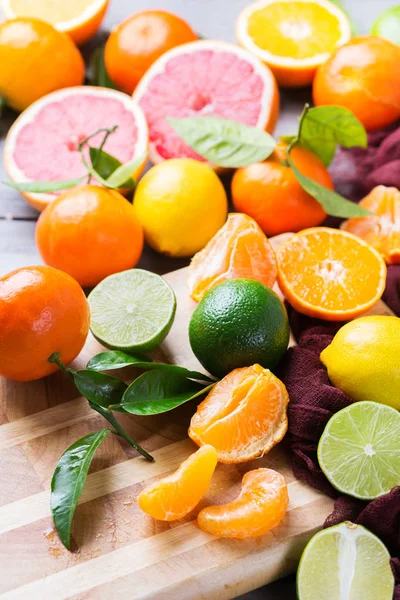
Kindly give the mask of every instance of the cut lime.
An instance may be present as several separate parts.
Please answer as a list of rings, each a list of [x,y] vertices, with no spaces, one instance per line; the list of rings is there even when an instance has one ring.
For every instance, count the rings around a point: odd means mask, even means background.
[[[387,39],[395,43],[400,44],[400,6],[396,6],[385,10],[378,18],[375,22],[372,28],[371,33]]]
[[[148,352],[157,346],[163,341],[170,330],[174,319],[176,308],[176,300],[173,290],[161,276],[138,268],[114,274],[106,278],[92,290],[88,298],[91,312],[91,330],[94,336],[104,345],[113,349],[137,352]]]
[[[394,487],[400,484],[400,412],[388,406],[373,402],[357,402],[333,415],[329,421],[320,439],[318,447],[318,460],[321,468],[327,478],[336,489],[351,496],[365,500],[372,500],[388,492]]]
[[[384,544],[373,534],[363,527],[349,522],[345,522],[326,529],[316,534],[307,545],[302,555],[297,573],[297,594],[299,600],[392,600],[394,587],[394,579],[389,562],[390,556]]]

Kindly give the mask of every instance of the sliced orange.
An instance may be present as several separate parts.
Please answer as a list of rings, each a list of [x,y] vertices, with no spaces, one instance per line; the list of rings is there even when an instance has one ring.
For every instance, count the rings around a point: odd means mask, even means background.
[[[252,218],[244,214],[234,213],[228,215],[228,219],[225,224],[201,251],[193,257],[189,269],[188,285],[191,297],[197,301],[216,284],[229,279],[246,278],[257,280],[268,287],[272,288],[276,280],[277,271],[275,253],[274,249],[261,229]]]
[[[252,366],[235,369],[216,384],[212,390],[199,406],[190,423],[189,435],[199,446],[210,444],[217,450],[219,463],[238,463],[245,462],[265,454],[282,439],[287,430],[287,406],[289,398],[285,385],[267,369],[256,364]]]
[[[64,1],[46,0],[3,0],[3,9],[6,16],[9,19],[20,17],[33,17],[49,23],[58,30],[69,34],[75,43],[81,44],[93,37],[99,28],[105,14],[109,0],[68,0]]]
[[[310,84],[319,65],[325,62],[336,48],[348,42],[351,37],[351,28],[348,18],[341,9],[328,0],[261,0],[246,7],[239,16],[236,30],[239,43],[259,58],[270,67],[281,86],[296,87]]]
[[[400,264],[400,192],[397,188],[380,185],[374,188],[359,204],[376,214],[369,216],[349,219],[341,225],[342,229],[355,235],[361,238],[373,246],[376,250],[382,254],[387,264]]]
[[[366,242],[348,232],[322,227],[317,227],[304,230],[295,235],[277,249],[278,271],[278,282],[282,292],[288,301],[297,311],[310,316],[332,321],[350,320],[359,316],[374,306],[383,294],[386,281],[386,265],[380,254]]]
[[[217,463],[217,452],[212,446],[206,445],[198,450],[182,463],[176,472],[169,476],[160,480],[144,489],[138,497],[138,503],[141,509],[147,514],[158,520],[171,521],[182,518],[192,511],[206,493]]]
[[[287,487],[284,477],[276,471],[265,468],[260,468],[246,473],[243,478],[241,491],[238,497],[228,504],[208,507],[199,512],[198,519],[198,524],[201,529],[218,537],[235,538],[244,538],[257,537],[263,535],[278,525],[286,514],[288,505],[288,494]]]

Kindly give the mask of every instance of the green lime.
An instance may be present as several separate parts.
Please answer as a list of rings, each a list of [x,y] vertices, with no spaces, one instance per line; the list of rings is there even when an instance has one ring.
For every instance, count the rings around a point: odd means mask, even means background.
[[[172,326],[176,309],[176,300],[173,290],[163,278],[153,273],[139,269],[133,269],[111,275],[98,284],[88,296],[91,313],[91,330],[93,334],[101,343],[110,348],[135,352],[148,352],[160,344],[165,338]]]
[[[400,484],[400,412],[388,406],[373,402],[356,402],[333,415],[326,426],[318,444],[318,460],[321,468],[327,478],[336,489],[351,496],[364,500],[372,500],[388,492],[394,487]]]
[[[222,377],[237,367],[250,366],[257,363],[266,368],[272,369],[278,364],[287,348],[290,334],[288,319],[286,309],[276,293],[257,281],[248,279],[237,279],[223,282],[211,289],[200,301],[192,316],[189,327],[190,344],[194,353],[202,365],[215,376]]]
[[[371,33],[387,39],[395,43],[400,44],[400,5],[386,10],[380,15],[373,25]]]
[[[297,572],[297,596],[299,600],[392,600],[394,588],[394,578],[391,570],[389,552],[379,538],[363,527],[349,522],[345,522],[326,529],[316,534],[308,543],[302,555]]]

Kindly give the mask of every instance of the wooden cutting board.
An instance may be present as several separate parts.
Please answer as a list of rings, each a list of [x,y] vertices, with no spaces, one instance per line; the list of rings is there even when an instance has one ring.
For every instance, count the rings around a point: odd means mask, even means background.
[[[157,522],[140,512],[136,499],[142,487],[174,470],[196,447],[187,436],[187,428],[195,407],[192,402],[169,413],[153,417],[119,416],[127,431],[155,456],[155,463],[151,464],[140,457],[120,438],[110,435],[97,451],[73,522],[72,535],[74,552],[70,553],[62,545],[54,529],[49,508],[49,485],[54,468],[62,452],[77,439],[108,424],[78,394],[68,376],[59,373],[32,383],[15,383],[0,378],[0,599],[23,599],[60,600],[65,598],[104,600],[125,596],[130,599],[185,600],[221,600],[230,599],[294,571],[305,543],[320,527],[332,508],[332,500],[294,479],[283,442],[263,458],[243,465],[219,465],[208,493],[194,513],[182,520],[170,523]],[[279,527],[261,538],[253,540],[220,540],[199,530],[196,524],[196,514],[203,506],[229,501],[238,494],[242,477],[246,471],[260,467],[271,467],[281,472],[287,478],[290,500],[288,512]],[[165,276],[176,292],[178,307],[174,327],[153,358],[196,369],[200,368],[190,349],[187,333],[188,323],[195,304],[189,297],[186,288],[187,269],[182,269]],[[74,366],[80,368],[102,347],[90,336],[84,349]],[[381,314],[392,314],[382,302],[372,311]],[[130,379],[135,375],[132,370],[124,372]]]

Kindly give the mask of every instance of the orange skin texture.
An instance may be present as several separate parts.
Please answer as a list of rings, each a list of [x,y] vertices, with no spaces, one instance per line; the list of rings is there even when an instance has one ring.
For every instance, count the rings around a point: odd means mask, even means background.
[[[97,186],[86,185],[64,193],[47,207],[40,216],[36,228],[36,244],[45,263],[67,272],[83,286],[94,286],[107,276],[134,267],[139,260],[143,247],[143,231],[132,205],[118,192]]]
[[[315,105],[338,105],[349,108],[363,124],[368,131],[384,127],[400,118],[400,46],[380,37],[370,36],[355,37],[347,44],[336,50],[326,62],[318,68],[313,84],[313,97]]]
[[[67,365],[79,354],[84,345],[89,330],[90,316],[89,305],[79,284],[67,274],[48,266],[35,266],[18,269],[0,278],[0,376],[17,381],[32,381],[48,375],[58,370],[58,366],[47,361],[54,352],[59,352],[61,360]]]
[[[83,84],[84,78],[84,61],[78,49],[67,34],[57,31],[51,25],[37,19],[25,18],[19,18],[0,23],[0,95],[4,97],[8,105],[20,113],[36,100],[51,92],[59,89]]]
[[[104,56],[107,71],[112,80],[117,84],[119,88],[127,93],[131,94],[141,78],[147,70],[163,53],[179,45],[196,40],[198,37],[189,25],[182,19],[176,15],[162,10],[144,10],[136,13],[126,19],[113,30],[106,43]]]
[[[247,472],[243,478],[241,491],[238,497],[228,504],[207,507],[200,511],[197,521],[200,529],[219,537],[244,539],[261,536],[279,525],[288,510],[288,494],[287,487],[284,477],[272,469],[261,468]]]
[[[255,220],[267,236],[272,236],[287,232],[296,232],[302,229],[318,225],[324,221],[326,214],[321,205],[301,187],[290,168],[281,163],[285,158],[285,145],[279,144],[274,152],[266,161],[238,169],[234,175],[231,186],[233,203],[236,210],[249,215]],[[318,157],[308,150],[296,145],[291,151],[290,155],[297,169],[303,174],[329,189],[334,189],[332,180],[327,170]]]

